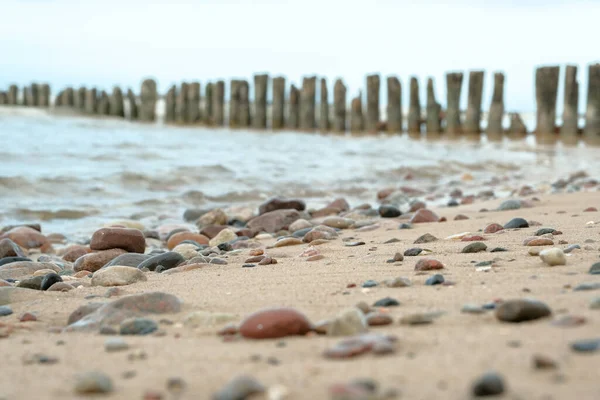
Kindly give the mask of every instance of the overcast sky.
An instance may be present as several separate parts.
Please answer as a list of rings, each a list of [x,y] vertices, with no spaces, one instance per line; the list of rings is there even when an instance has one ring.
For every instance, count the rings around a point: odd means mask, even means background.
[[[219,78],[250,77],[258,71],[284,75],[293,82],[300,83],[302,76],[312,74],[327,77],[331,88],[334,78],[342,77],[349,87],[348,96],[354,96],[364,85],[365,75],[374,72],[399,76],[403,85],[404,106],[408,106],[408,80],[413,74],[420,78],[423,104],[427,76],[435,77],[437,99],[444,105],[446,95],[444,74],[449,71],[485,70],[484,109],[489,107],[494,71],[506,73],[505,102],[507,110],[530,111],[534,109],[534,70],[536,66],[571,63],[579,66],[580,94],[580,113],[584,108],[587,88],[587,65],[600,61],[598,41],[598,18],[600,14],[600,1],[561,0],[412,0],[212,0],[208,1],[96,0],[0,0],[0,89],[12,83],[25,84],[35,79],[51,82],[55,92],[65,85],[93,85],[108,89],[114,84],[138,88],[142,77],[155,77],[163,93],[170,84],[186,80],[208,81]],[[466,104],[467,82],[465,78],[461,103]]]

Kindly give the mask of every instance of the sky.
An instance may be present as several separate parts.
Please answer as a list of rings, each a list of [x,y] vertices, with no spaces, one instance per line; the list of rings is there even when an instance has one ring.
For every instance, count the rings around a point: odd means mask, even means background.
[[[342,78],[348,87],[348,99],[364,88],[366,74],[381,73],[383,99],[385,95],[385,77],[397,74],[403,86],[403,106],[408,106],[408,84],[411,76],[418,76],[421,86],[421,103],[425,104],[425,84],[428,77],[434,77],[437,100],[446,105],[445,74],[451,71],[465,71],[461,101],[464,107],[467,101],[468,70],[485,70],[483,106],[487,109],[491,100],[494,72],[505,72],[505,106],[507,111],[529,112],[535,109],[534,75],[536,66],[561,65],[561,86],[565,64],[579,65],[580,113],[584,110],[587,87],[587,66],[600,61],[597,39],[600,0],[449,0],[445,2],[430,0],[209,0],[205,1],[99,0],[0,0],[2,20],[0,24],[0,91],[12,83],[23,85],[33,81],[48,81],[56,92],[67,85],[85,85],[108,89],[115,85],[138,88],[145,77],[157,78],[159,90],[164,93],[171,84],[195,80],[205,83],[215,79],[250,78],[256,73],[287,76],[288,83],[300,84],[303,76],[314,75],[327,78],[331,89],[336,78]],[[562,89],[557,103],[562,110]]]

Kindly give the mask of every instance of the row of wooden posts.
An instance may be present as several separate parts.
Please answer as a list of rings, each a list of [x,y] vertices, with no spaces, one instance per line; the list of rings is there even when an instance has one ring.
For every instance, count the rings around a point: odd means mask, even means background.
[[[268,102],[269,78],[268,74],[255,74],[254,80],[253,102],[249,81],[235,79],[230,81],[230,96],[227,111],[225,99],[225,81],[221,80],[205,84],[203,99],[200,82],[183,83],[178,87],[172,85],[164,97],[164,119],[167,124],[190,125],[202,124],[208,126],[240,128],[334,132],[400,132],[457,135],[477,135],[481,133],[484,71],[469,71],[466,115],[461,119],[460,101],[464,76],[463,72],[446,73],[447,106],[445,111],[435,98],[434,83],[430,77],[427,81],[427,94],[424,117],[419,94],[419,83],[416,77],[410,78],[408,115],[405,128],[402,111],[402,84],[396,76],[387,76],[387,118],[383,122],[380,117],[380,100],[381,79],[379,74],[368,75],[366,79],[366,110],[363,110],[362,93],[351,99],[349,117],[347,111],[347,88],[341,79],[336,80],[333,87],[333,101],[331,105],[326,78],[320,79],[319,109],[317,111],[317,76],[304,77],[301,88],[291,83],[286,102],[286,81],[284,77],[276,77],[271,80],[271,98],[270,111]],[[537,67],[535,77],[536,127],[534,132],[540,139],[558,137],[566,141],[576,141],[581,135],[589,139],[600,139],[600,63],[588,66],[587,103],[583,130],[578,125],[579,84],[577,78],[577,66],[566,66],[564,78],[564,108],[561,127],[556,125],[556,114],[560,66]],[[109,93],[92,88],[67,88],[58,93],[53,105],[75,109],[85,114],[127,118],[138,121],[151,123],[157,119],[156,109],[159,97],[155,80],[147,79],[142,82],[139,99],[130,88],[125,96],[118,86]],[[501,123],[505,114],[504,97],[505,74],[497,72],[493,75],[494,85],[485,133],[491,139],[498,139],[505,135],[520,137],[527,134],[527,129],[518,113],[510,113],[510,126],[506,130]],[[24,88],[21,97],[17,85],[11,85],[7,92],[0,92],[0,104],[48,107],[52,105],[49,84],[33,84]]]

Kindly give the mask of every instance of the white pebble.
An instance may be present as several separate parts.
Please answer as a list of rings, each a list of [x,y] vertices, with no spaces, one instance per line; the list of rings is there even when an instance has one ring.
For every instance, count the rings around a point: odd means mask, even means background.
[[[566,265],[567,262],[566,257],[562,249],[558,248],[550,248],[540,252],[540,257],[543,262],[550,266],[562,265]]]

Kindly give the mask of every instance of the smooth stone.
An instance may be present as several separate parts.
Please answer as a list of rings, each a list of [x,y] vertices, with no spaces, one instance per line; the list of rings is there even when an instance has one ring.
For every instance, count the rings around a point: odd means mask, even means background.
[[[47,290],[56,283],[58,282],[62,282],[63,278],[59,275],[55,273],[52,272],[43,276],[43,278],[41,282],[40,289],[44,291]]]
[[[4,233],[0,233],[0,240],[5,239],[9,239],[17,245],[25,249],[39,249],[43,254],[52,251],[52,245],[48,238],[42,234],[39,231],[28,226],[17,226]],[[14,250],[15,256],[19,256],[16,251]]]
[[[549,266],[566,265],[567,263],[566,257],[562,249],[558,248],[549,248],[551,249],[546,249],[540,252],[539,255],[542,261]]]
[[[304,201],[299,199],[288,199],[276,197],[269,200],[259,206],[259,215],[262,215],[268,212],[284,209],[294,209],[299,211],[303,211],[306,209],[306,205]]]
[[[486,312],[486,309],[479,305],[475,304],[465,304],[461,309],[462,314],[463,313],[474,314],[481,314]]]
[[[491,223],[493,224],[490,224],[485,227],[483,232],[487,234],[492,234],[505,229],[504,228],[504,227],[499,224],[495,223]]]
[[[378,285],[378,282],[373,280],[366,280],[362,285],[363,288],[367,288],[374,287]]]
[[[303,240],[293,237],[288,237],[277,241],[273,246],[273,247],[277,248],[282,247],[291,246],[304,244]]]
[[[495,248],[490,251],[491,253],[500,252],[505,252],[509,251],[505,248],[501,247],[497,247]]]
[[[480,377],[473,383],[472,392],[475,397],[479,397],[496,396],[504,393],[505,389],[504,379],[498,374],[494,372],[488,372]]]
[[[407,229],[411,229],[412,227],[412,225],[408,223],[401,223],[398,228],[398,229],[402,230]]]
[[[194,328],[199,327],[209,327],[224,324],[238,318],[235,315],[226,313],[218,313],[203,311],[195,311],[185,317],[184,321],[184,325],[190,327]]]
[[[35,276],[33,277],[21,280],[16,286],[16,287],[29,289],[36,290],[41,290],[41,285],[44,278],[44,276]]]
[[[537,230],[535,234],[533,235],[537,236],[541,236],[546,234],[550,234],[556,231],[552,228],[542,228],[538,230]]]
[[[141,230],[126,228],[101,228],[95,232],[92,236],[90,244],[90,249],[98,251],[120,248],[130,253],[144,253],[146,245],[146,240]]]
[[[100,269],[93,274],[91,281],[91,286],[102,286],[106,287],[113,286],[123,286],[132,284],[141,281],[147,281],[146,275],[140,270],[134,267],[124,266],[111,266],[111,267]]]
[[[501,321],[517,323],[521,322],[530,321],[550,316],[552,313],[549,307],[544,303],[540,301],[527,299],[514,299],[505,301],[498,305],[496,309],[496,318]]]
[[[593,275],[600,275],[600,262],[596,262],[598,263],[594,263],[590,268],[588,272]]]
[[[551,239],[543,238],[538,238],[540,239],[535,239],[528,241],[527,240],[526,246],[547,246],[554,245],[554,243]]]
[[[384,281],[384,284],[388,287],[392,288],[407,287],[411,286],[411,282],[410,279],[403,277],[396,277],[396,278],[389,280]]]
[[[104,266],[109,263],[114,259],[119,256],[126,253],[126,250],[118,248],[113,248],[115,249],[104,250],[83,255],[74,262],[73,269],[75,272],[84,271],[94,272],[100,269]]]
[[[310,322],[305,315],[292,308],[270,308],[258,311],[245,318],[240,324],[239,331],[241,335],[247,338],[259,339],[278,338],[297,335],[304,335],[310,331],[312,327]]]
[[[504,229],[509,229],[528,228],[529,224],[525,219],[521,218],[513,218],[508,222],[504,225]]]
[[[197,227],[201,229],[207,226],[216,225],[227,225],[228,218],[225,212],[221,208],[217,208],[209,211],[200,216],[195,222]]]
[[[438,285],[444,283],[445,280],[442,274],[436,274],[430,277],[425,281],[425,285],[431,286],[436,285]]]
[[[12,309],[8,306],[2,305],[4,306],[0,306],[0,317],[7,316],[13,314],[13,313]]]
[[[126,253],[118,256],[103,266],[105,268],[116,265],[123,266],[136,267],[141,263],[146,260],[152,256],[146,254],[132,253]]]
[[[208,244],[213,247],[218,245],[236,240],[238,237],[236,233],[231,229],[227,228],[220,231],[214,238],[210,239],[209,243]]]
[[[415,240],[414,244],[418,244],[434,242],[438,240],[436,237],[428,233],[426,233]]]
[[[401,211],[396,207],[389,205],[381,205],[378,210],[379,215],[383,218],[395,218],[400,216],[401,215]]]
[[[129,345],[126,341],[119,337],[113,337],[115,338],[110,338],[106,339],[104,345],[105,351],[110,352],[115,352],[127,350],[129,349]]]
[[[329,336],[349,336],[369,331],[368,330],[368,325],[364,313],[356,307],[354,307],[343,310],[331,320],[329,327],[328,325],[327,334]]]
[[[107,375],[101,372],[95,371],[90,371],[82,374],[76,377],[76,380],[74,389],[77,394],[103,394],[113,392],[113,384],[111,378]]]
[[[522,205],[520,200],[516,199],[510,199],[501,203],[497,210],[500,211],[516,210],[520,209]]]
[[[588,282],[577,285],[573,290],[576,291],[588,291],[600,289],[600,282]]]
[[[59,292],[67,292],[75,288],[71,285],[67,283],[63,282],[57,282],[50,286],[47,290],[47,291],[54,292],[54,291]]]
[[[565,254],[571,253],[573,251],[577,249],[581,249],[581,247],[577,244],[576,244],[569,245],[569,246],[563,250]]]
[[[600,348],[600,338],[595,339],[589,339],[579,340],[571,343],[570,346],[573,351],[581,353],[590,353],[598,351]]]
[[[33,260],[27,257],[5,257],[0,259],[0,266],[1,266],[12,263],[17,262],[23,261],[27,261],[31,262]]]
[[[25,254],[19,245],[10,239],[6,238],[0,240],[0,259],[11,257],[20,257],[24,258]]]
[[[346,242],[343,244],[347,247],[355,247],[365,245],[366,243],[362,241],[355,241],[351,242]]]
[[[558,367],[557,362],[547,356],[539,354],[534,354],[532,357],[532,363],[534,368],[537,369],[542,370],[555,369]]]
[[[294,233],[292,235],[293,237],[302,238],[307,234],[313,229],[312,227],[309,227],[305,228],[299,229],[295,231],[291,231]],[[297,220],[300,221],[305,221],[303,220]]]
[[[354,225],[355,221],[351,219],[347,218],[339,217],[329,217],[322,221],[323,226],[324,225],[332,228],[343,229],[347,229]]]
[[[94,312],[104,305],[104,303],[93,302],[91,303],[85,304],[79,307],[70,314],[68,318],[67,325],[70,325],[78,321],[84,317]]]
[[[416,263],[414,270],[417,271],[422,271],[437,270],[442,269],[444,268],[444,264],[443,264],[439,261],[435,259],[425,258],[423,258]]]
[[[170,235],[167,242],[167,249],[172,250],[179,245],[185,242],[192,242],[198,245],[209,245],[209,238],[203,234],[195,233],[187,231],[182,231]]]
[[[275,210],[253,218],[247,223],[247,227],[255,232],[275,233],[283,229],[288,228],[290,224],[303,217],[304,214],[294,209],[284,209],[282,210]]]
[[[198,256],[198,251],[199,249],[197,245],[186,243],[180,243],[172,249],[172,252],[180,254],[185,260],[188,260]]]
[[[371,326],[382,326],[391,324],[393,321],[392,317],[389,314],[385,313],[375,312],[371,312],[365,315],[365,317],[368,325]]]
[[[420,223],[424,223],[437,222],[440,220],[439,216],[429,209],[421,208],[416,211],[412,217],[410,221],[413,224]]]
[[[185,260],[181,254],[174,252],[168,252],[151,257],[138,265],[137,269],[142,269],[146,268],[151,271],[153,271],[160,265],[166,270],[177,267],[180,264],[185,261]]]
[[[543,249],[542,249],[538,247],[532,247],[528,249],[528,254],[531,256],[539,256]]]
[[[397,252],[397,254],[396,252],[393,258],[393,261],[398,262],[403,261],[404,259],[404,255],[401,253]]]
[[[375,307],[384,307],[399,306],[400,304],[397,300],[390,297],[386,297],[377,301],[372,305]]]
[[[56,265],[52,263],[41,262],[27,261],[19,261],[0,266],[0,279],[17,279],[23,277],[27,277],[35,273],[36,271],[44,269],[50,269],[57,273],[61,271],[61,268]]]
[[[146,318],[141,318],[129,318],[124,320],[120,323],[119,330],[120,335],[146,335],[158,330],[158,324],[154,321],[150,319]]]
[[[590,303],[590,309],[600,309],[600,297],[595,297],[597,298],[592,299]]]
[[[476,253],[481,252],[487,250],[487,246],[485,243],[481,242],[473,242],[466,246],[462,249],[461,253]]]
[[[176,313],[180,311],[182,306],[180,300],[176,297],[170,294],[158,292],[145,293],[127,296],[118,299],[108,303],[102,304],[94,310],[72,323],[70,322],[65,331],[97,331],[101,326],[108,325],[116,325],[129,318],[141,317],[147,314],[155,314]]]
[[[404,253],[404,256],[417,256],[424,250],[420,248],[409,248],[411,249],[407,249]]]
[[[304,219],[299,219],[295,221],[289,226],[289,231],[294,234],[297,233],[299,234],[293,236],[297,237],[301,237],[309,231],[313,226],[310,222]],[[306,231],[302,233],[298,233],[303,231],[306,230]]]
[[[267,390],[259,381],[252,377],[247,375],[240,375],[227,382],[218,392],[213,394],[212,400],[249,400],[252,396],[263,393]]]

